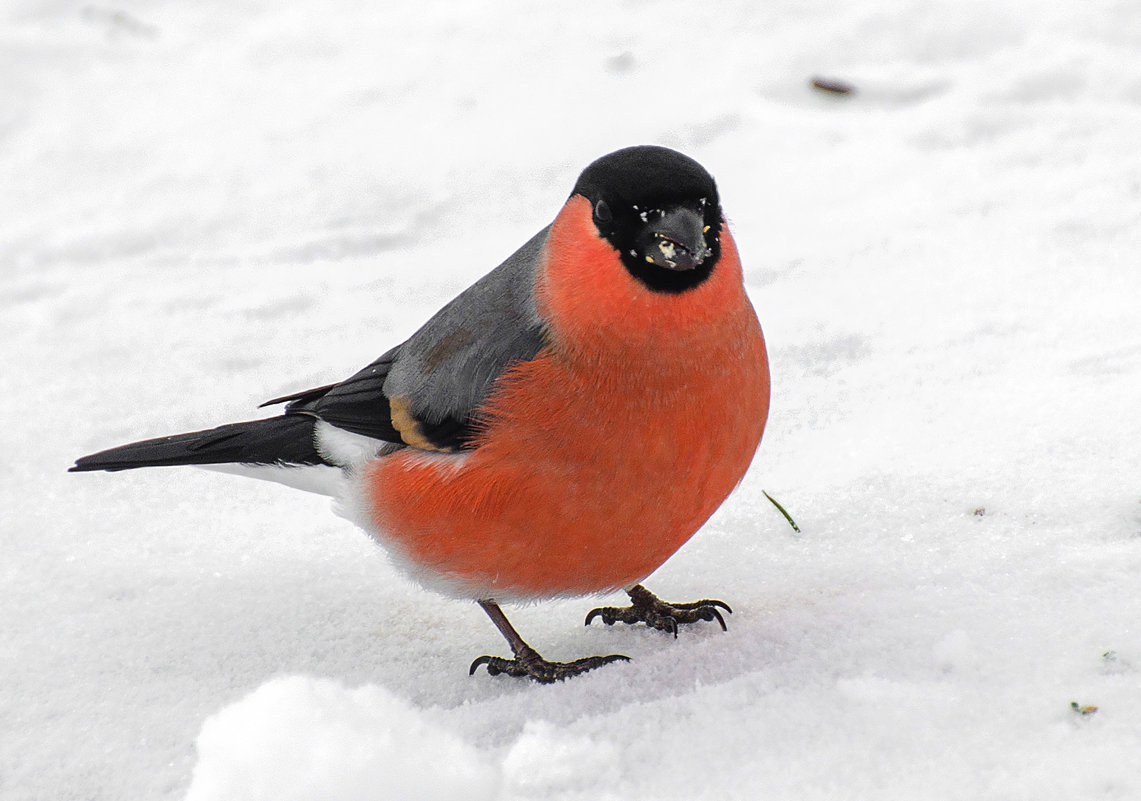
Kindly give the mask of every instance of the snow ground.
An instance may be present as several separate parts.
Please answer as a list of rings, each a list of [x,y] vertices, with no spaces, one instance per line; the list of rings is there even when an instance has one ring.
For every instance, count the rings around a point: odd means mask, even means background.
[[[870,2],[580,3],[573,12],[518,3],[199,2],[195,4],[10,0],[0,12],[0,314],[3,482],[0,486],[0,796],[4,799],[455,798],[533,799],[1135,799],[1141,797],[1141,52],[1141,18],[1135,2]],[[775,381],[771,424],[752,472],[721,513],[649,583],[663,598],[723,597],[734,605],[727,635],[709,626],[672,639],[644,629],[582,628],[591,601],[546,603],[511,612],[522,632],[551,659],[621,651],[635,659],[552,688],[465,674],[472,657],[505,648],[479,609],[410,586],[318,496],[192,469],[78,477],[63,472],[75,456],[121,442],[244,418],[265,398],[344,377],[382,352],[554,216],[580,168],[603,152],[645,141],[690,152],[718,177],[770,347]],[[807,87],[814,73],[851,81],[857,93],[830,97]],[[761,495],[762,487],[784,502],[804,530],[796,536]]]

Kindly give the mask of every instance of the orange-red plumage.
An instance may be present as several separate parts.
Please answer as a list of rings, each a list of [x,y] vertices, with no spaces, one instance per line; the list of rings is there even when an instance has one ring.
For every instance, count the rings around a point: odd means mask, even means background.
[[[370,464],[367,473],[367,494],[377,535],[408,559],[481,598],[520,598],[593,593],[634,585],[664,562],[707,520],[744,475],[762,435],[769,403],[768,365],[762,333],[743,286],[739,259],[728,228],[721,228],[721,259],[708,281],[681,295],[653,293],[622,268],[611,245],[597,234],[586,198],[573,197],[554,222],[538,274],[539,312],[549,325],[548,343],[534,360],[512,366],[490,399],[478,448],[458,456],[401,451]]]

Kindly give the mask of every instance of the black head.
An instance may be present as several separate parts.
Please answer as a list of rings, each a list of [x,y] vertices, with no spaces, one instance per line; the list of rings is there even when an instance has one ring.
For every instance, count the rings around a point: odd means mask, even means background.
[[[679,293],[699,285],[709,277],[720,256],[721,211],[715,181],[700,164],[681,153],[659,146],[637,146],[623,149],[599,158],[582,172],[572,194],[585,196],[592,204],[594,221],[600,233],[618,252],[627,270],[652,291]]]

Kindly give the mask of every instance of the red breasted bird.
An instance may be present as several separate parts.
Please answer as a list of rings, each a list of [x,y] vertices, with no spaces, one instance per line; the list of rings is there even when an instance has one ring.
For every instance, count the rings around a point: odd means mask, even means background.
[[[740,261],[711,176],[694,160],[663,147],[641,146],[612,152],[586,167],[556,219],[495,269],[448,304],[411,337],[344,381],[268,401],[286,404],[280,416],[129,444],[78,459],[71,471],[120,470],[162,465],[223,465],[296,484],[309,473],[324,473],[347,516],[366,530],[417,580],[444,593],[477,601],[510,644],[514,659],[482,655],[470,667],[548,682],[572,676],[625,656],[596,656],[565,663],[548,662],[525,643],[503,614],[498,602],[600,594],[625,588],[632,606],[594,609],[585,621],[641,623],[676,634],[678,624],[716,620],[724,627],[720,600],[669,605],[645,589],[641,583],[697,531],[742,479],[760,442],[769,406],[769,372],[762,330],[744,290]]]

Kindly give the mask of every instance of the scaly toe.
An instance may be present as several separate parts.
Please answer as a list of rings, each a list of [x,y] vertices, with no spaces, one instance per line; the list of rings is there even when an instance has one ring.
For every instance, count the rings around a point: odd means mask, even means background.
[[[704,599],[692,602],[674,604],[662,601],[639,584],[627,591],[633,603],[627,607],[601,607],[590,610],[584,624],[589,625],[596,618],[601,618],[606,625],[622,622],[632,624],[641,622],[652,628],[670,633],[676,638],[679,626],[700,621],[716,621],[724,632],[728,629],[720,609],[731,614],[733,610],[725,602],[714,599]]]
[[[565,663],[546,661],[533,652],[516,659],[510,659],[485,655],[474,660],[469,669],[469,675],[473,675],[481,665],[486,665],[489,675],[495,676],[502,673],[514,677],[526,677],[540,683],[547,684],[567,679],[616,661],[629,661],[629,657],[619,654],[588,657]]]

